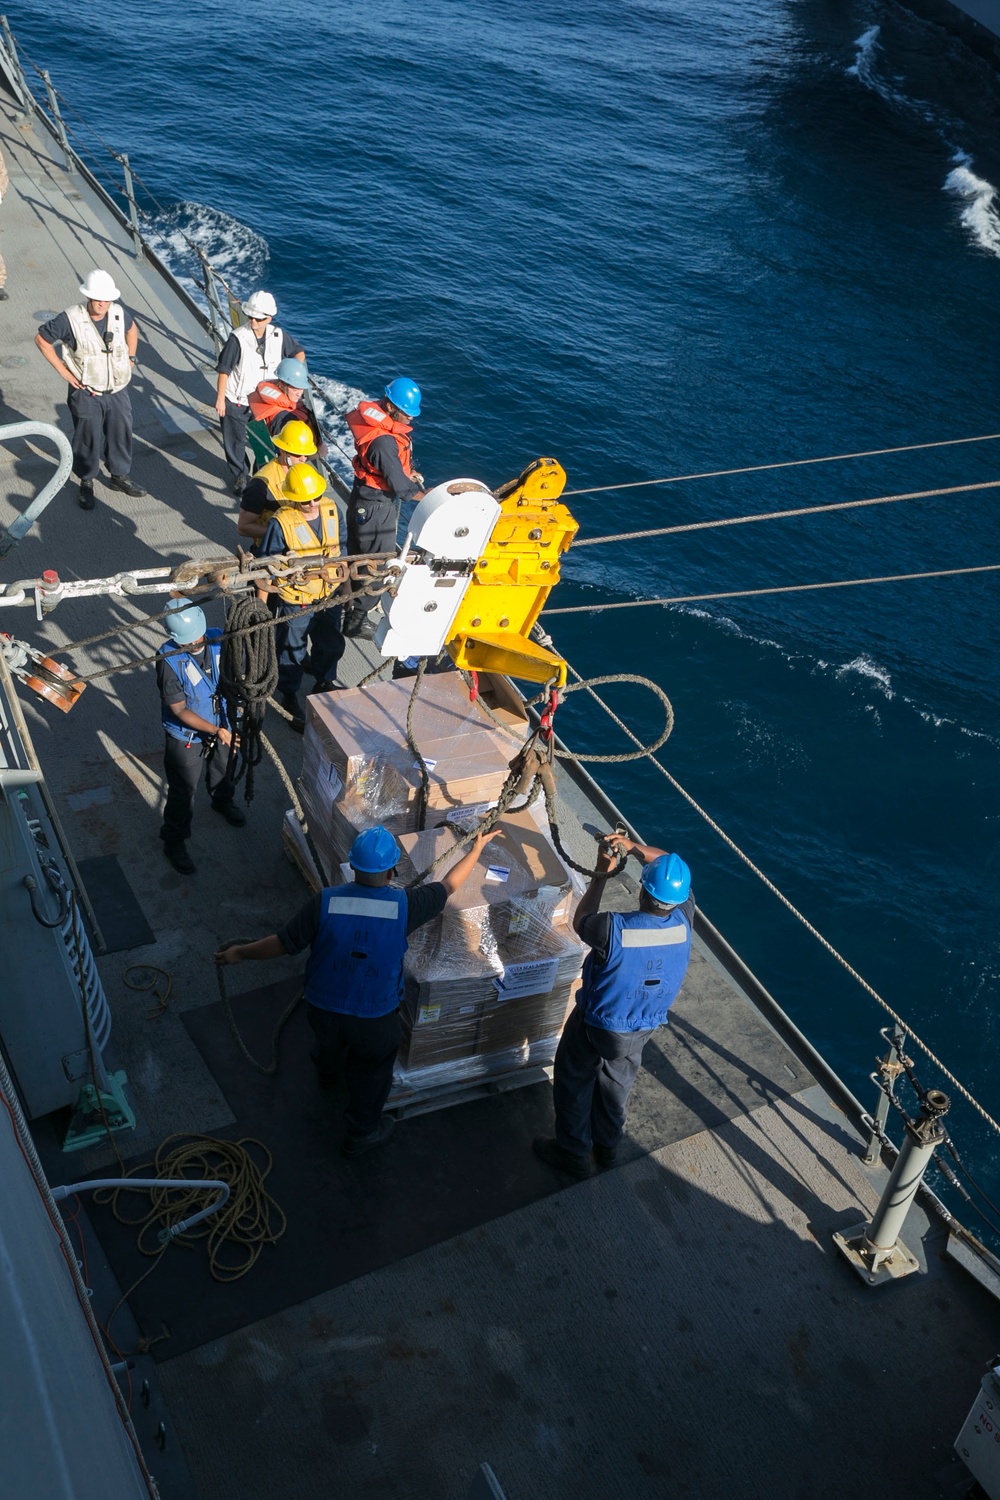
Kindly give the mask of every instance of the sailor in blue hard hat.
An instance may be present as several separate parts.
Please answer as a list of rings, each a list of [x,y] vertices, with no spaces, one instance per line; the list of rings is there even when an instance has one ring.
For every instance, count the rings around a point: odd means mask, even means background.
[[[664,1022],[686,976],[695,908],[689,869],[680,856],[634,841],[618,833],[605,837],[600,846],[595,874],[573,917],[576,932],[589,949],[576,1006],[567,1021],[554,1061],[555,1138],[534,1140],[534,1151],[545,1163],[580,1179],[591,1174],[591,1154],[600,1167],[612,1166],[624,1131],[627,1101],[639,1070],[645,1042]],[[630,912],[600,912],[601,894],[607,882],[601,875],[613,869],[618,854],[635,854],[644,865],[638,909]]]
[[[354,484],[347,505],[348,550],[352,555],[393,551],[396,545],[400,502],[419,499],[423,492],[423,476],[414,468],[412,458],[412,422],[420,415],[422,395],[419,386],[410,378],[400,376],[386,384],[383,397],[376,400],[364,399],[345,419],[355,443]],[[376,629],[365,604],[359,603],[348,612],[343,630],[346,636],[371,639]]]
[[[234,827],[246,825],[246,815],[234,804],[234,785],[225,775],[228,748],[232,738],[221,701],[217,698],[222,631],[208,628],[204,611],[187,599],[179,599],[163,622],[170,638],[157,650],[156,675],[162,702],[162,719],[166,738],[164,758],[167,792],[160,835],[166,856],[178,873],[192,875],[196,868],[185,844],[191,832],[193,806],[204,763],[206,784],[214,809]]]
[[[478,834],[468,850],[442,878],[405,891],[392,883],[402,852],[393,834],[380,825],[357,835],[349,854],[354,883],[323,888],[279,931],[255,942],[227,945],[215,954],[215,962],[222,965],[298,953],[308,946],[311,950],[305,972],[306,1013],[317,1044],[314,1056],[321,1087],[333,1087],[338,1062],[343,1056],[349,1097],[342,1154],[351,1159],[385,1142],[395,1123],[382,1113],[390,1088],[400,1037],[399,1005],[403,995],[403,961],[410,933],[440,914],[448,898],[468,880],[483,848],[497,833]]]

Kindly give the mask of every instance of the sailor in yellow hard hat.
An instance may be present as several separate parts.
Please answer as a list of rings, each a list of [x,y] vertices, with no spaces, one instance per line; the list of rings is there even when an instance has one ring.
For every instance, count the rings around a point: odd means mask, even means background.
[[[285,583],[259,587],[259,597],[267,597],[276,616],[284,621],[275,630],[279,672],[278,695],[281,706],[292,715],[293,729],[304,730],[304,715],[297,696],[305,672],[315,678],[314,691],[329,691],[335,684],[336,668],[345,648],[341,607],[314,610],[302,607],[320,603],[330,593],[330,586],[319,578],[300,585]],[[325,557],[340,556],[339,520],[336,502],[326,497],[326,480],[309,462],[303,462],[289,468],[281,486],[281,504],[269,521],[258,549],[258,556],[266,557],[284,553],[321,554]]]
[[[270,439],[277,450],[276,457],[261,467],[247,485],[241,497],[237,526],[238,534],[257,543],[263,538],[270,520],[280,507],[287,503],[281,489],[291,468],[316,455],[317,445],[312,429],[304,420],[291,419]]]

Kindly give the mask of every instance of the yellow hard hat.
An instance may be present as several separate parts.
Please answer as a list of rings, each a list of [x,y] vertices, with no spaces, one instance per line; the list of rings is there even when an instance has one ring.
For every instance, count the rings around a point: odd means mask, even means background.
[[[305,505],[319,499],[326,492],[326,481],[314,467],[306,462],[290,468],[283,482],[281,489],[282,496],[290,503]]]
[[[317,445],[310,427],[305,421],[293,419],[287,422],[272,439],[273,445],[281,451],[298,456],[309,456],[317,454]]]

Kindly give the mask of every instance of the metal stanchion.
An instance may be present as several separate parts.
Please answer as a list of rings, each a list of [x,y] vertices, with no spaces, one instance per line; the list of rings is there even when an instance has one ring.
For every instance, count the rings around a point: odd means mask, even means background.
[[[131,230],[134,246],[134,254],[137,259],[141,259],[143,255],[143,243],[139,226],[138,211],[134,193],[133,181],[127,153],[122,153],[120,159],[124,176],[125,194],[128,201]]]
[[[212,337],[218,353],[228,337],[227,322],[221,303],[213,269],[204,252],[198,247],[197,252],[202,269],[205,291],[209,306]]]
[[[0,15],[0,26],[3,32],[7,57],[12,72],[15,85],[26,114],[31,114],[38,108],[27,82],[18,54],[15,41],[6,15]]]
[[[907,1214],[936,1149],[947,1137],[942,1118],[950,1108],[950,1098],[940,1090],[930,1089],[923,1095],[920,1114],[916,1120],[907,1122],[903,1143],[872,1221],[833,1235],[834,1242],[856,1272],[869,1286],[899,1279],[919,1269],[918,1262],[899,1239]]]
[[[59,108],[58,97],[51,80],[48,70],[42,70],[41,75],[45,85],[49,105],[49,109],[54,121],[60,145],[64,155],[65,167],[68,174],[72,174],[74,170],[73,156],[64,122]]]
[[[866,1165],[873,1165],[879,1160],[892,1096],[896,1080],[903,1069],[903,1052],[905,1036],[899,1027],[895,1027],[891,1033],[884,1027],[880,1033],[888,1045],[888,1052],[879,1064],[879,1073],[871,1075],[874,1082],[881,1080],[880,1092],[875,1114],[871,1121],[871,1131],[867,1148],[862,1159]]]

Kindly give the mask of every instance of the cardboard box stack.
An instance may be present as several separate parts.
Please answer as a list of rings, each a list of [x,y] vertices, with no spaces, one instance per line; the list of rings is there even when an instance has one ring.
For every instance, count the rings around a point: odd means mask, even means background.
[[[551,1061],[578,984],[584,951],[570,924],[574,893],[570,874],[531,815],[520,812],[500,821],[501,835],[486,846],[470,879],[450,900],[442,916],[413,934],[405,965],[406,985],[402,1041],[393,1098],[422,1089],[492,1076]],[[401,837],[405,859],[399,870],[404,883],[452,847],[455,835],[449,827]],[[437,878],[461,857],[461,848],[433,871]]]
[[[392,1099],[551,1061],[578,983],[584,952],[570,925],[576,880],[555,852],[540,808],[503,819],[500,836],[485,847],[474,873],[440,916],[413,934],[407,956],[403,1035]],[[425,676],[413,713],[414,738],[431,772],[425,831],[416,832],[420,770],[406,740],[406,721],[413,681],[405,679],[309,698],[300,789],[326,884],[344,880],[341,868],[357,833],[380,822],[397,836],[404,852],[399,874],[404,885],[452,849],[430,878],[440,878],[464,852],[454,841],[499,796],[526,719],[519,697],[503,679],[482,682],[484,696],[509,730],[501,729],[470,696],[457,672]]]
[[[314,842],[323,862],[325,878],[331,879],[359,832],[380,823],[398,836],[417,830],[420,767],[407,743],[406,726],[413,679],[402,679],[308,698],[300,792]],[[502,716],[513,724],[510,735],[501,732],[477,703],[470,702],[468,690],[457,672],[426,675],[413,712],[413,735],[429,771],[428,822],[439,821],[452,810],[495,802],[507,776],[508,764],[517,747],[515,703],[503,707]]]

